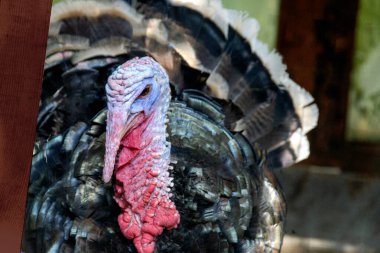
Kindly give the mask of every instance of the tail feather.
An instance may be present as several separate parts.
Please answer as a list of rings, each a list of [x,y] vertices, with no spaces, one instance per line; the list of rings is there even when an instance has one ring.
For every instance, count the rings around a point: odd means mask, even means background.
[[[259,28],[257,21],[240,12],[224,9],[220,0],[139,0],[133,1],[107,0],[79,1],[58,3],[53,9],[52,28],[50,29],[49,54],[54,55],[65,52],[73,65],[99,57],[105,58],[125,55],[128,59],[137,55],[148,55],[153,57],[167,70],[171,82],[178,91],[189,88],[202,90],[212,96],[231,101],[241,109],[243,115],[240,120],[231,125],[233,131],[241,131],[252,143],[257,142],[268,151],[268,161],[272,161],[273,168],[287,166],[308,156],[309,146],[305,134],[317,125],[318,110],[310,94],[290,79],[280,56],[277,52],[268,50],[267,46],[257,39]]]

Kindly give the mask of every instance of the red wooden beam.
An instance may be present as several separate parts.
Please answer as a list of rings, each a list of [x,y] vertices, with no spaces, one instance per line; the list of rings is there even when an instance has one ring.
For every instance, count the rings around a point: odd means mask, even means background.
[[[281,0],[278,41],[278,48],[288,66],[289,73],[295,80],[312,93],[318,105],[320,112],[318,127],[310,134],[311,144],[311,158],[307,161],[312,164],[338,166],[346,170],[349,169],[360,170],[360,168],[354,168],[349,159],[357,157],[352,151],[352,144],[347,142],[345,138],[347,107],[355,35],[356,19],[358,8],[358,0],[347,1],[343,0],[321,0],[315,1],[293,0]]]
[[[51,6],[51,0],[40,0],[36,1],[24,0],[1,0],[0,5],[0,113],[0,238],[1,252],[19,253],[20,249],[26,202],[26,198],[35,132],[35,127],[43,72],[43,68]]]
[[[289,72],[292,78],[303,87],[311,92],[314,90],[317,56],[322,49],[316,36],[315,25],[317,21],[323,19],[323,10],[328,0],[309,1],[299,0],[282,0],[280,6],[279,26],[278,33],[277,47],[283,56]]]

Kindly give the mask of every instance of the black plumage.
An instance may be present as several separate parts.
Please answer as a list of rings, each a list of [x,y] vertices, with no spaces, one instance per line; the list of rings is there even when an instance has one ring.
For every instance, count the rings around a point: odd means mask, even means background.
[[[173,169],[171,173],[174,178],[173,199],[181,215],[181,225],[176,229],[164,232],[157,241],[157,252],[238,252],[253,252],[261,248],[267,252],[280,247],[282,238],[285,207],[281,193],[275,187],[275,181],[264,175],[264,158],[258,149],[252,149],[245,137],[238,133],[232,133],[223,126],[223,115],[215,103],[205,97],[184,92],[184,98],[172,102],[168,115],[168,138],[172,145],[171,158]],[[112,184],[104,184],[101,178],[103,166],[105,135],[105,111],[101,111],[89,125],[80,122],[68,129],[64,134],[53,137],[33,159],[28,202],[28,213],[24,235],[24,249],[29,252],[135,252],[132,243],[121,236],[116,219],[119,210],[112,198]],[[204,106],[203,113],[196,110],[197,106]],[[193,108],[188,104],[199,104]],[[213,136],[210,140],[210,129]]]
[[[175,0],[137,1],[98,0],[94,1],[70,1],[56,5],[53,9],[48,43],[42,96],[37,128],[37,136],[31,174],[23,242],[23,251],[32,252],[135,252],[133,244],[121,235],[117,222],[118,206],[113,202],[113,184],[102,182],[106,116],[105,110],[106,102],[104,87],[108,77],[117,66],[134,57],[150,55],[167,70],[172,88],[172,100],[168,114],[168,139],[171,143],[171,174],[174,178],[173,199],[182,218],[178,229],[167,231],[157,238],[156,252],[278,252],[281,248],[286,207],[281,191],[271,170],[290,165],[305,158],[309,152],[305,134],[315,126],[318,112],[310,95],[289,79],[277,54],[267,52],[260,41],[247,37],[256,27],[247,28],[244,23],[253,21],[221,8],[218,1],[199,1],[201,5]]]

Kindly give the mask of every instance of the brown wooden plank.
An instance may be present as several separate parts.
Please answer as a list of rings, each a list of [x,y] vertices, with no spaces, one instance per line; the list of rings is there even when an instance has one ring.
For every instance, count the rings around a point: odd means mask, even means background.
[[[310,164],[338,166],[345,170],[361,170],[356,163],[352,163],[358,153],[354,153],[358,144],[346,142],[345,136],[348,96],[354,46],[356,19],[358,8],[358,0],[349,1],[339,0],[324,0],[314,1],[292,0],[282,0],[280,10],[278,44],[278,48],[287,64],[291,76],[314,95],[320,111],[319,125],[310,136],[312,147],[311,158],[306,162]],[[375,168],[370,165],[367,172]],[[369,154],[376,154],[375,150]],[[363,160],[366,154],[362,154]],[[369,150],[364,148],[359,150]]]
[[[32,1],[28,0],[1,0],[0,5],[0,78],[1,82],[0,97],[0,233],[1,252],[20,252],[20,247],[28,182],[35,131],[36,118],[43,71],[43,67],[51,5],[51,0]]]
[[[321,46],[316,38],[315,23],[323,18],[323,10],[328,0],[311,1],[295,0],[282,0],[280,6],[279,26],[277,40],[277,48],[283,56],[288,67],[288,71],[293,79],[300,84],[306,89],[312,92],[314,88],[315,78],[315,68],[318,54],[321,49]]]

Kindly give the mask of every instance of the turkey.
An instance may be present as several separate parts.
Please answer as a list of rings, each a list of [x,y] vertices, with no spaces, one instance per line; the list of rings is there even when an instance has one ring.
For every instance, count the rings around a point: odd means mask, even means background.
[[[235,11],[224,9],[219,1],[152,0],[140,1],[103,0],[90,1],[78,0],[62,2],[53,6],[45,65],[44,79],[37,125],[37,134],[30,179],[22,248],[23,252],[237,252],[280,252],[282,243],[286,208],[280,187],[271,171],[291,165],[307,157],[309,152],[306,134],[316,126],[318,111],[312,97],[289,78],[278,54],[270,51],[256,37],[258,26],[255,20]]]

